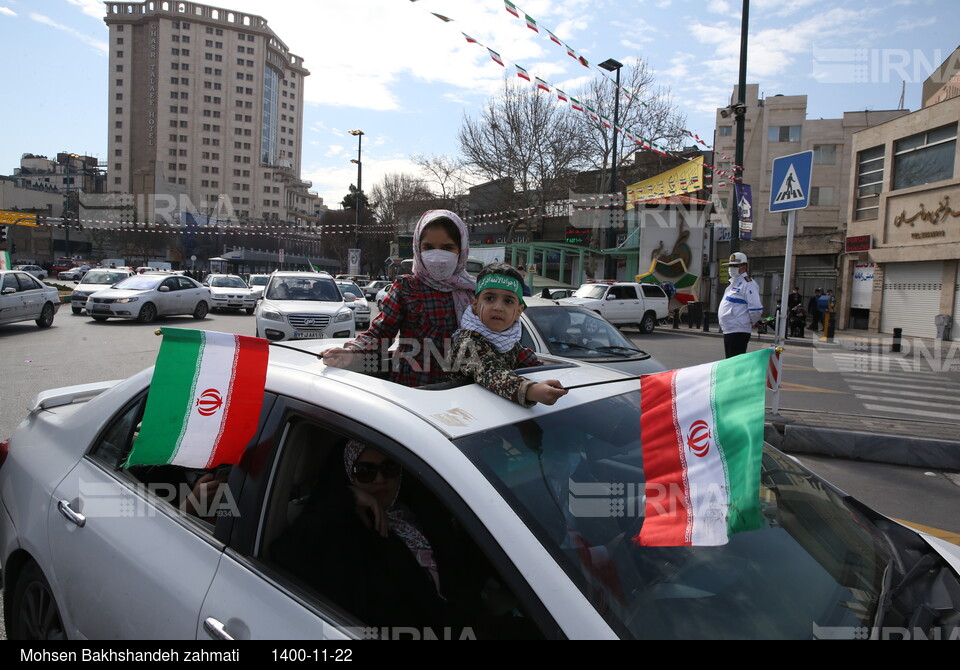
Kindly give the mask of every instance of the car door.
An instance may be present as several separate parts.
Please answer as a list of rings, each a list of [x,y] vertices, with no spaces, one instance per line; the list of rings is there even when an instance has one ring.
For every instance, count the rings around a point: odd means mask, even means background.
[[[0,282],[0,323],[12,323],[20,320],[23,312],[23,301],[20,291],[19,283],[15,272],[9,272],[2,275],[2,282]]]
[[[363,588],[363,580],[346,578],[354,564],[340,558],[349,555],[346,536],[329,537],[299,532],[310,513],[326,514],[331,507],[310,504],[332,484],[330,475],[343,474],[345,442],[352,438],[395,458],[403,465],[403,491],[427,496],[430,511],[451,514],[454,528],[465,529],[456,545],[472,562],[469,569],[448,571],[475,583],[478,597],[498,595],[516,606],[495,635],[562,638],[559,627],[497,544],[449,487],[429,467],[396,442],[344,416],[292,398],[279,397],[265,428],[241,495],[229,545],[219,565],[199,616],[197,638],[231,639],[337,639],[360,637],[419,639],[452,637],[456,639],[488,636],[490,630],[458,623],[430,630],[413,627],[389,630],[357,616],[354,604],[343,600],[344,595]],[[319,541],[322,553],[292,554],[289,549],[300,539]],[[337,566],[330,575],[316,565]]]
[[[194,639],[199,608],[215,573],[224,545],[213,537],[213,527],[180,512],[174,500],[183,494],[183,482],[164,481],[160,468],[153,468],[153,476],[140,479],[118,468],[132,441],[142,415],[145,395],[128,405],[109,423],[90,451],[58,485],[49,509],[48,527],[52,566],[64,600],[61,604],[77,635],[90,639]]]
[[[46,301],[46,297],[44,294],[44,285],[33,276],[27,273],[17,273],[17,278],[20,289],[20,295],[22,303],[22,307],[21,320],[30,320],[39,318],[42,308]]]
[[[183,314],[183,301],[184,297],[180,289],[180,285],[177,277],[172,276],[163,280],[158,288],[157,294],[158,310],[158,314],[165,315]],[[164,291],[158,290],[164,288],[168,289]]]
[[[192,314],[195,310],[198,303],[208,295],[209,289],[199,286],[187,277],[177,276],[177,281],[180,289],[182,313],[188,313]]]

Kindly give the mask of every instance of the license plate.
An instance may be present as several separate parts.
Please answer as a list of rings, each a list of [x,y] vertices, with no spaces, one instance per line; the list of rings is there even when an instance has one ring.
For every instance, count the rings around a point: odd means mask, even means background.
[[[111,309],[109,305],[105,304],[94,304],[92,307],[93,311],[111,311]]]
[[[244,303],[240,302],[229,302],[228,305],[230,307],[242,307]]]
[[[325,335],[321,332],[308,332],[296,331],[294,334],[294,339],[322,339]]]

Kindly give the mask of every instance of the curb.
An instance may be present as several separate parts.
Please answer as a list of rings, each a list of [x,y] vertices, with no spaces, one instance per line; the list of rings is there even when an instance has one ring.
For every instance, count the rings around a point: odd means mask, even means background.
[[[960,442],[854,431],[792,423],[776,423],[766,422],[764,439],[778,449],[791,454],[815,454],[853,460],[859,460],[921,468],[960,471]]]

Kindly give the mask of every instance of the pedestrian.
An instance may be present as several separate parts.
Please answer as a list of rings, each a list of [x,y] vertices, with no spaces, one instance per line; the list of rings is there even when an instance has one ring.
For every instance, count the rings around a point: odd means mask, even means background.
[[[397,335],[400,339],[391,365],[390,380],[407,386],[416,387],[445,381],[445,358],[450,346],[453,333],[458,329],[463,314],[474,296],[476,280],[465,271],[469,252],[469,239],[466,227],[458,215],[448,210],[430,210],[423,214],[415,227],[413,245],[414,257],[411,275],[401,275],[388,290],[380,313],[367,329],[343,347],[330,349],[320,354],[325,364],[338,368],[355,367],[366,364],[367,369],[381,370],[381,359]]]
[[[835,316],[836,300],[832,289],[827,289],[826,293],[820,295],[818,299],[818,307],[823,325],[824,335],[831,338],[835,327],[834,320]]]
[[[797,306],[802,304],[802,296],[799,290],[799,287],[794,286],[792,292],[788,296],[788,312],[793,310]]]
[[[531,407],[538,402],[551,405],[567,392],[557,379],[535,382],[516,374],[515,369],[540,365],[534,351],[520,344],[521,330],[519,319],[525,306],[521,285],[521,273],[507,264],[494,262],[488,265],[478,274],[476,294],[463,316],[461,327],[454,335],[454,345],[447,359],[451,380],[470,379],[499,395],[525,407]]]
[[[823,292],[823,288],[816,288],[814,294],[809,301],[807,310],[810,314],[811,320],[809,328],[813,333],[818,331],[821,318],[821,313],[819,307],[820,298]]]
[[[730,255],[727,265],[730,278],[729,285],[725,290],[718,311],[719,324],[724,335],[725,358],[729,358],[746,352],[752,331],[762,316],[762,306],[757,285],[747,274],[748,262],[747,255],[739,251]]]
[[[518,270],[521,278],[522,292],[523,297],[532,297],[531,287],[527,284],[527,279],[526,268],[521,264]]]

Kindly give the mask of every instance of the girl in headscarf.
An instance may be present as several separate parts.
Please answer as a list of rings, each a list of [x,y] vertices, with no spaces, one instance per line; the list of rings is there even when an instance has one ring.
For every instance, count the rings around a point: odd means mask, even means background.
[[[469,252],[469,239],[466,226],[456,214],[447,210],[432,210],[423,214],[415,228],[413,274],[399,277],[389,289],[380,314],[371,324],[369,328],[343,347],[326,350],[321,356],[327,365],[344,368],[359,363],[357,353],[365,353],[375,355],[373,369],[379,369],[379,360],[385,356],[394,338],[399,334],[400,339],[391,376],[391,381],[413,387],[444,381],[444,360],[450,346],[450,340],[473,296],[476,282],[465,270]]]

